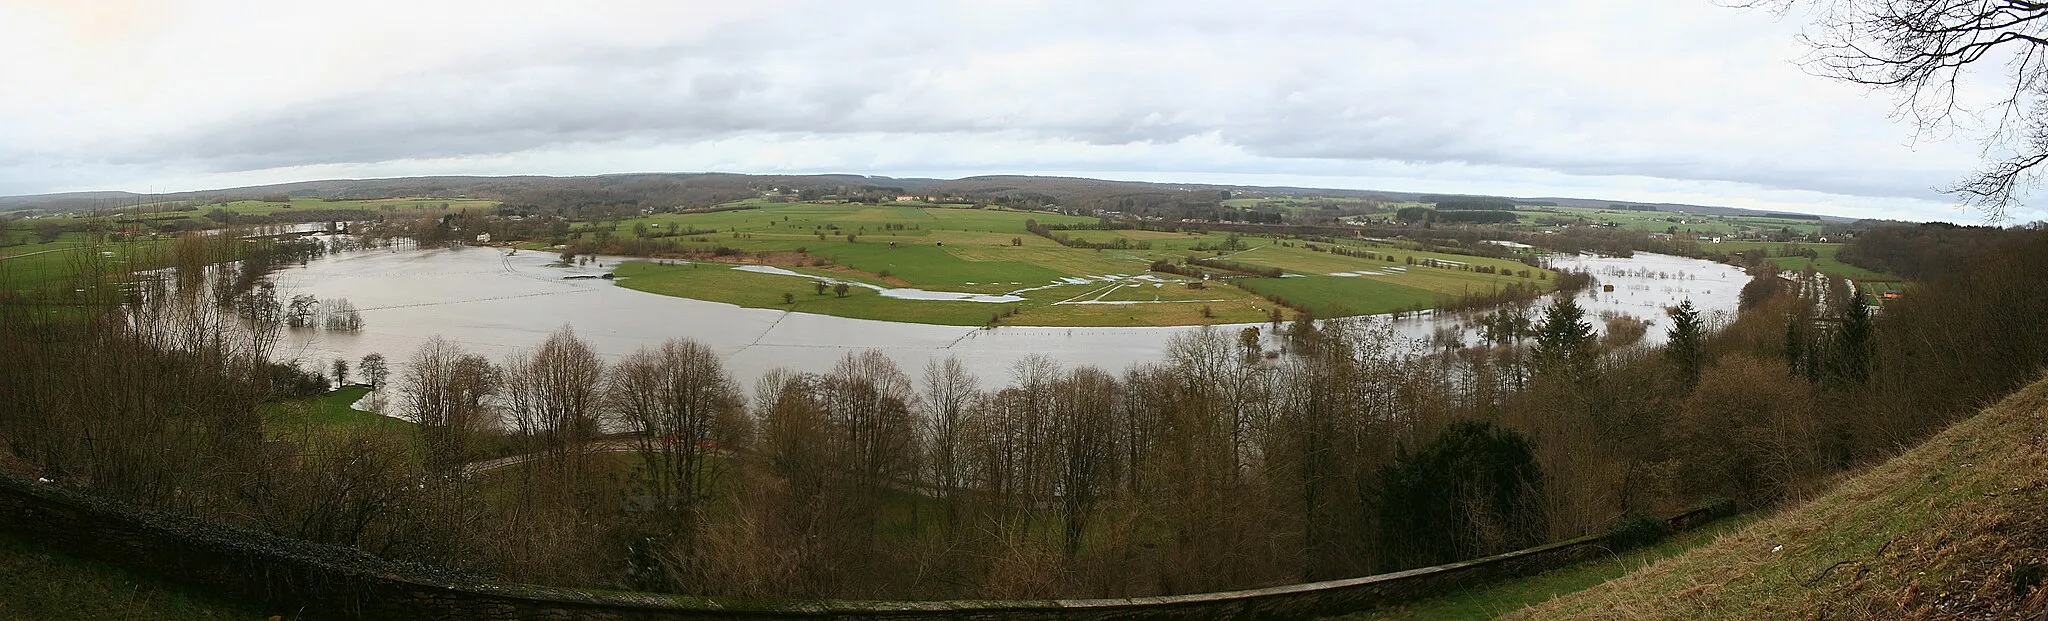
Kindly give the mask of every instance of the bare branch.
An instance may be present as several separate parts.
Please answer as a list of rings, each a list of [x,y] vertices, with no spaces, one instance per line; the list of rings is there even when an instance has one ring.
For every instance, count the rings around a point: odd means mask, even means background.
[[[2048,156],[2048,132],[2039,121],[2042,102],[2048,100],[2048,3],[2017,0],[1820,0],[1816,29],[1799,37],[1814,50],[1803,64],[1812,74],[1893,92],[1898,99],[1897,117],[1910,119],[1919,135],[1965,129],[1980,118],[1995,118],[1981,134],[1987,163],[1977,174],[1945,189],[1994,220],[2002,219],[2024,191],[2038,183],[2040,165]],[[1734,5],[1784,13],[1798,0],[1761,0]],[[1970,86],[1988,80],[1998,85],[1994,96],[1977,95]]]

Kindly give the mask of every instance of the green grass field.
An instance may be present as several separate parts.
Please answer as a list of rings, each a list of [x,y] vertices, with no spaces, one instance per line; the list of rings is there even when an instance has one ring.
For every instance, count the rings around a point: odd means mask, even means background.
[[[1319,317],[1333,317],[1362,314],[1374,314],[1430,307],[1436,302],[1436,295],[1430,291],[1366,277],[1305,276],[1298,278],[1265,278],[1249,280],[1244,285],[1261,295],[1275,295],[1309,307]]]
[[[83,304],[103,293],[112,292],[107,287],[120,286],[119,276],[101,278],[100,274],[119,274],[168,266],[168,255],[174,241],[169,239],[148,239],[112,242],[93,241],[82,234],[67,237],[44,244],[29,244],[0,248],[0,297],[15,296],[60,304]],[[72,312],[54,307],[44,309],[51,313]]]
[[[369,388],[361,386],[347,386],[316,397],[268,404],[271,422],[284,425],[302,424],[338,428],[356,428],[383,431],[411,430],[415,423],[383,415],[354,409],[350,406],[369,393]]]
[[[334,200],[300,198],[284,202],[256,201],[233,201],[224,203],[139,205],[109,209],[73,212],[7,222],[0,233],[0,257],[40,251],[58,245],[87,243],[90,234],[76,230],[62,232],[53,240],[44,242],[37,229],[46,226],[76,228],[82,225],[94,226],[103,231],[145,234],[161,230],[165,227],[203,229],[223,228],[227,223],[208,215],[218,211],[239,216],[289,216],[293,212],[308,212],[324,210],[363,210],[378,213],[409,211],[459,211],[495,207],[498,201],[468,199],[398,198],[390,199]]]
[[[871,289],[852,285],[843,297],[831,291],[817,293],[813,278],[748,272],[723,263],[658,264],[650,262],[628,262],[616,270],[620,286],[648,292],[753,307],[869,319],[966,326],[987,325],[993,316],[1015,309],[1016,314],[999,319],[1005,325],[1080,326],[1139,326],[1262,321],[1270,304],[1237,289],[1220,285],[1198,290],[1179,285],[1132,280],[1128,284],[1097,282],[1051,286],[1048,281],[1031,281],[1024,285],[958,287],[947,290],[998,289],[1009,291],[1038,286],[1049,287],[1019,294],[1025,300],[1001,303],[940,300],[910,300],[885,297]],[[808,276],[873,283],[872,277],[813,268],[789,268]],[[1135,301],[1143,304],[1084,304],[1091,294],[1101,301]],[[784,293],[793,295],[794,304],[784,304]],[[1202,307],[1210,307],[1211,317],[1202,316]]]
[[[1823,244],[1811,243],[1791,244],[1772,242],[1725,241],[1718,244],[1702,244],[1703,249],[1725,253],[1761,249],[1771,254],[1771,258],[1783,270],[1802,270],[1809,267],[1823,274],[1864,282],[1896,282],[1904,280],[1898,276],[1875,271],[1841,262],[1835,256],[1842,244]],[[1811,249],[1819,256],[1812,258],[1801,256],[1785,256],[1782,251],[1789,249]]]
[[[1822,224],[1815,220],[1790,218],[1769,218],[1757,216],[1722,216],[1661,211],[1643,211],[1573,207],[1523,207],[1520,211],[1520,222],[1526,226],[1540,226],[1549,221],[1557,221],[1608,224],[1627,229],[1662,233],[1667,232],[1685,237],[1702,236],[1722,236],[1746,233],[1772,233],[1787,229],[1802,235],[1818,234]]]
[[[381,437],[408,444],[416,441],[415,423],[370,412],[356,410],[349,407],[369,392],[366,387],[348,386],[318,396],[263,404],[266,437],[275,440],[291,441],[309,449],[317,448],[359,437]]]
[[[159,226],[179,220],[191,221],[186,225],[210,230],[224,225],[206,214],[219,210],[247,216],[268,216],[293,211],[356,209],[384,212],[407,210],[462,210],[496,206],[496,201],[465,199],[398,199],[350,200],[294,199],[288,202],[242,201],[197,205],[190,211],[175,205],[144,205],[90,212],[79,212],[7,222],[0,236],[0,291],[37,292],[81,288],[81,284],[67,281],[69,276],[87,268],[91,271],[149,270],[169,265],[169,251],[176,242],[175,234],[152,234]],[[45,224],[72,227],[87,225],[102,227],[102,232],[65,231],[46,242],[36,231]]]
[[[677,240],[685,248],[729,247],[745,253],[745,261],[777,265],[806,275],[928,291],[1022,296],[1023,300],[1004,303],[896,299],[857,286],[844,296],[815,293],[809,278],[738,271],[708,263],[665,265],[648,262],[629,263],[616,271],[623,286],[649,292],[755,307],[852,317],[956,325],[986,325],[994,315],[1017,310],[999,321],[1006,325],[1075,326],[1141,326],[1264,321],[1273,305],[1263,295],[1278,295],[1316,309],[1323,316],[1382,312],[1434,304],[1440,297],[1489,292],[1512,282],[1541,283],[1531,277],[1484,273],[1474,268],[1530,269],[1510,261],[1428,252],[1361,240],[1342,244],[1356,250],[1444,264],[1378,274],[1381,285],[1345,283],[1324,291],[1294,283],[1249,285],[1256,293],[1215,281],[1200,289],[1189,288],[1181,276],[1147,273],[1154,261],[1180,262],[1188,257],[1216,258],[1308,276],[1287,281],[1332,282],[1326,273],[1377,270],[1396,263],[1313,250],[1301,241],[1271,237],[1133,230],[1055,230],[1077,241],[1124,246],[1100,249],[1068,247],[1027,231],[1028,224],[1087,225],[1099,220],[1041,212],[957,208],[904,203],[879,205],[790,203],[753,199],[730,204],[745,209],[693,214],[661,214],[598,225],[611,236]]]

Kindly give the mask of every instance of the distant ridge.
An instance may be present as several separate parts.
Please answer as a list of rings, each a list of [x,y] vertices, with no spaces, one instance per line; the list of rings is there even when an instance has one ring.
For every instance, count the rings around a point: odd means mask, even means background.
[[[955,179],[901,178],[852,174],[776,175],[703,172],[695,173],[624,173],[588,176],[436,176],[317,180],[194,191],[150,194],[121,191],[92,191],[0,197],[0,212],[35,209],[57,212],[121,207],[152,202],[244,198],[281,194],[297,198],[379,198],[400,196],[501,198],[521,192],[558,190],[625,191],[652,185],[709,189],[735,189],[781,187],[794,189],[850,186],[895,187],[906,191],[965,195],[1032,194],[1063,202],[1105,196],[1182,196],[1194,192],[1228,192],[1248,198],[1264,196],[1316,196],[1371,199],[1392,202],[1414,202],[1433,196],[1506,199],[1520,204],[1596,208],[1615,207],[1700,214],[1761,216],[1775,212],[1720,206],[1641,202],[1569,197],[1521,197],[1284,186],[1261,186],[1125,181],[1059,176],[991,175]],[[1846,222],[1852,219],[1818,215],[1822,220]]]

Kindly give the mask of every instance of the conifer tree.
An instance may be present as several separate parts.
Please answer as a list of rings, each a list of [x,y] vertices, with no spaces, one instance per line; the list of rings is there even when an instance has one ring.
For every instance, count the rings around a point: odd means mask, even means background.
[[[1688,299],[1668,309],[1667,313],[1673,323],[1667,331],[1667,344],[1663,355],[1677,373],[1682,385],[1689,390],[1697,385],[1703,365],[1703,353],[1702,349],[1703,327],[1698,312]]]

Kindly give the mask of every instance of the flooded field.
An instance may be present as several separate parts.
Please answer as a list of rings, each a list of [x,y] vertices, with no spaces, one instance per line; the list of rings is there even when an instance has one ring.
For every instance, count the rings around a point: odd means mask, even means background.
[[[770,369],[781,367],[802,371],[826,371],[846,352],[872,348],[883,350],[910,374],[917,375],[928,361],[956,357],[988,383],[1003,383],[1014,360],[1041,353],[1064,365],[1093,365],[1112,371],[1161,358],[1167,338],[1199,327],[1003,327],[996,329],[888,322],[750,308],[633,291],[596,277],[616,265],[610,257],[590,266],[552,267],[556,255],[486,248],[373,250],[327,256],[275,274],[282,297],[308,293],[324,300],[347,298],[360,312],[366,327],[354,334],[305,329],[290,330],[278,348],[278,358],[304,360],[317,369],[336,356],[353,360],[374,351],[401,367],[421,343],[437,334],[496,360],[538,344],[552,331],[569,324],[601,354],[612,358],[678,336],[700,340],[720,353],[743,388]],[[1652,322],[1648,340],[1662,339],[1662,308],[1688,298],[1707,315],[1734,312],[1738,291],[1747,278],[1738,268],[1685,258],[1639,254],[1632,258],[1558,257],[1558,268],[1590,270],[1612,293],[1597,286],[1580,299],[1596,329],[1602,312],[1628,314]],[[1422,316],[1397,320],[1397,332],[1420,341],[1445,326],[1462,325],[1460,318]],[[971,304],[977,302],[933,299],[932,304]]]

